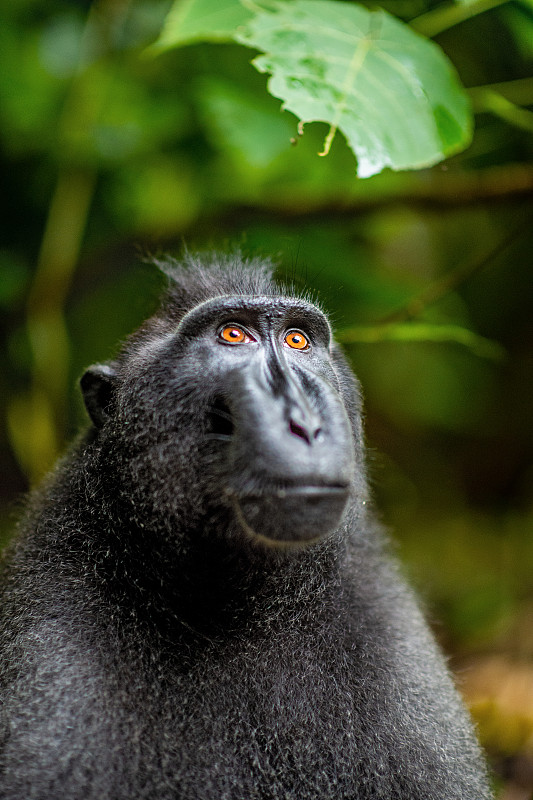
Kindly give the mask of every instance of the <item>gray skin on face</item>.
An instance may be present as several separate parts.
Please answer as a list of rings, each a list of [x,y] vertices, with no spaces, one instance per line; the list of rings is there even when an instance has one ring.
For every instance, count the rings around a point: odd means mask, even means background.
[[[472,726],[413,594],[401,576],[373,514],[366,480],[359,386],[332,337],[328,318],[313,304],[276,287],[269,264],[213,255],[188,258],[187,269],[169,260],[160,264],[170,282],[160,310],[129,338],[113,361],[89,368],[80,382],[91,424],[29,503],[17,537],[4,563],[0,605],[0,796],[8,800],[352,800],[489,800],[492,796]]]
[[[325,316],[312,304],[288,298],[228,298],[208,301],[187,314],[176,330],[176,340],[189,342],[188,352],[197,364],[204,365],[211,385],[215,389],[213,434],[228,442],[226,492],[244,529],[253,537],[261,537],[269,544],[288,545],[325,536],[338,526],[347,502],[354,472],[354,454],[349,422],[339,392],[339,384],[331,359],[331,331]],[[222,430],[216,423],[216,413],[224,410]]]

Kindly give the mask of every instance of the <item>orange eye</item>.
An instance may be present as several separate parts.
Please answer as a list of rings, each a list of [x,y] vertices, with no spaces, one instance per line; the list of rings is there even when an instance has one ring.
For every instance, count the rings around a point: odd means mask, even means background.
[[[219,331],[219,338],[223,341],[230,344],[246,344],[254,341],[254,339],[248,335],[244,329],[237,325],[233,324],[229,324],[222,327]]]
[[[306,336],[300,331],[296,330],[293,330],[288,332],[285,336],[284,342],[288,346],[293,349],[304,350],[309,348],[310,343]]]

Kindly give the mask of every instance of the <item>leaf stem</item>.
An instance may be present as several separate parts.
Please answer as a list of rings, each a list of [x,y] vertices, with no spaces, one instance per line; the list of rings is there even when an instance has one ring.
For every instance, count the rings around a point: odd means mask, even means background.
[[[523,78],[519,79],[483,85],[481,86],[468,88],[467,90],[474,100],[477,92],[484,90],[490,90],[501,95],[513,103],[523,106],[533,104],[533,78]]]
[[[472,100],[476,113],[484,112],[488,112],[523,130],[533,133],[533,112],[522,108],[489,87],[478,87],[469,90],[469,94]]]
[[[331,125],[329,129],[328,133],[324,141],[323,151],[318,152],[318,156],[323,157],[328,155],[330,151],[332,143],[335,137],[337,130],[337,125]]]
[[[433,9],[411,20],[409,24],[414,30],[423,35],[431,38],[452,27],[466,20],[492,9],[509,2],[509,0],[474,0],[474,2],[468,3],[455,3]]]

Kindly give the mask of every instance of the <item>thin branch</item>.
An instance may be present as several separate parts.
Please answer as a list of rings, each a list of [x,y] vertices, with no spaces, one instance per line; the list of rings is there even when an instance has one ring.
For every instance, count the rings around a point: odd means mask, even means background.
[[[418,295],[401,308],[385,316],[379,320],[379,325],[387,325],[412,319],[417,317],[428,307],[462,284],[465,280],[483,269],[519,238],[521,234],[527,230],[531,230],[533,219],[529,214],[525,219],[521,220],[520,224],[511,230],[503,239],[477,259],[467,259],[449,272],[432,283]]]
[[[398,342],[424,342],[453,343],[465,347],[479,357],[496,361],[500,361],[505,358],[506,352],[499,343],[488,339],[460,326],[453,324],[434,324],[411,322],[356,326],[342,329],[336,333],[336,338],[344,344],[362,343],[373,344],[387,341]]]
[[[84,104],[84,98],[90,95],[82,90],[87,79],[86,67],[93,57],[112,48],[112,37],[116,24],[122,22],[130,0],[100,0],[93,4],[87,18],[79,50],[77,71],[72,80],[58,125],[58,141],[62,156],[55,189],[50,204],[36,271],[29,293],[27,305],[27,329],[33,360],[31,389],[28,398],[15,398],[10,429],[12,441],[19,460],[31,481],[37,480],[54,460],[64,441],[70,355],[70,343],[65,318],[64,306],[78,260],[96,182],[96,170],[92,167],[80,167],[77,156],[69,152],[69,143],[82,115],[89,126],[99,112],[100,106],[91,99],[88,106]],[[21,410],[27,410],[24,428],[20,430]]]
[[[528,216],[504,238],[480,258],[464,262],[431,284],[403,307],[383,317],[373,325],[353,326],[336,332],[338,340],[345,344],[360,343],[376,343],[385,341],[406,342],[449,342],[464,346],[480,357],[498,361],[502,360],[506,354],[500,344],[481,336],[474,332],[454,324],[436,324],[410,321],[421,315],[425,309],[460,285],[464,280],[485,267],[519,237],[524,230],[531,228],[532,218]]]

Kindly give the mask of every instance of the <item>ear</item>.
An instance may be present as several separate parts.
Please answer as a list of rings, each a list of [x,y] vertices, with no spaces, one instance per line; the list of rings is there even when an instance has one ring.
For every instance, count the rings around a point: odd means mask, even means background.
[[[110,417],[115,393],[118,380],[116,371],[111,364],[98,364],[88,368],[82,377],[80,383],[86,408],[93,423],[97,428],[101,428]]]

